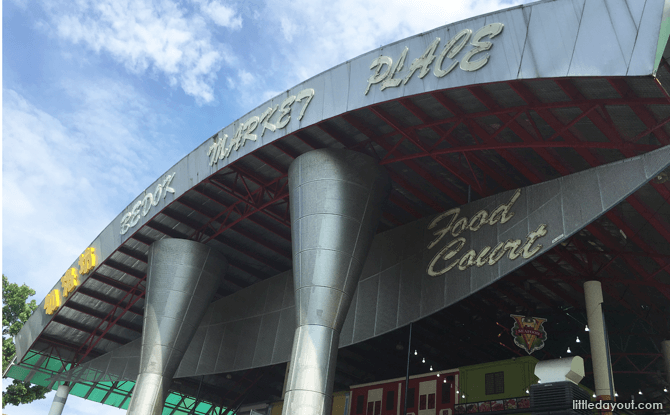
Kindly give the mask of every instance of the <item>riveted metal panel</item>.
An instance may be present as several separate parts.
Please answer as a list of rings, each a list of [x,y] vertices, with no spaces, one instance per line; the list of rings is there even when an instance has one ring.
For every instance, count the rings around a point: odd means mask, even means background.
[[[400,294],[398,314],[398,325],[402,326],[418,319],[420,315],[421,287],[417,284],[416,275],[422,270],[424,261],[419,257],[414,256],[404,259],[400,263]]]
[[[235,356],[240,338],[241,325],[243,324],[244,320],[239,320],[241,321],[230,322],[223,325],[224,335],[219,350],[215,365],[214,373],[223,373],[235,370],[234,369]]]
[[[400,266],[396,264],[395,266],[387,268],[379,274],[379,278],[376,313],[375,314],[375,325],[374,329],[375,335],[387,332],[396,328],[398,311],[398,303],[400,284]]]
[[[201,348],[199,361],[197,362],[197,371],[203,373],[208,372],[216,363],[223,338],[224,332],[224,324],[216,324],[218,325],[209,326],[204,336],[204,341]]]
[[[284,292],[286,285],[286,280],[282,278],[270,278],[268,282],[267,300],[265,302],[264,309],[263,311],[265,314],[274,312],[279,311],[282,307],[283,300],[284,296]]]
[[[272,359],[272,364],[286,362],[289,360],[291,354],[293,337],[296,327],[295,307],[283,309],[280,313],[280,317],[279,322]]]
[[[578,33],[584,0],[577,1],[549,2],[540,3],[531,9],[527,38],[519,73],[519,78],[557,77],[567,76]]]
[[[260,367],[272,364],[272,358],[279,326],[281,311],[275,311],[262,316],[257,342],[254,346],[254,352],[252,366],[256,367]]]
[[[376,275],[359,283],[357,291],[357,302],[356,313],[354,322],[353,341],[355,344],[365,338],[369,338],[374,336],[377,304],[379,285],[379,277]]]
[[[199,368],[196,370],[200,370],[198,364],[203,354],[203,350],[205,346],[205,340],[208,334],[209,328],[205,326],[200,326],[196,331],[192,339],[188,350],[194,351],[194,353],[185,353],[179,366],[175,374],[175,377],[180,377],[185,368],[187,370],[192,370],[192,368]],[[220,347],[220,343],[213,346],[218,349]],[[208,362],[212,367],[215,362]]]
[[[593,68],[597,67],[603,76],[622,76],[626,74],[628,59],[622,52],[627,53],[630,57],[630,52],[624,46],[628,46],[627,37],[635,37],[635,30],[630,17],[621,19],[630,23],[624,27],[614,28],[611,13],[622,12],[623,10],[618,9],[615,2],[606,2],[602,0],[592,0],[586,2],[580,23],[579,30],[568,73],[569,76],[587,76],[593,72]],[[604,39],[598,42],[593,39]],[[624,47],[619,43],[623,41]],[[627,8],[623,8],[627,14]]]
[[[645,181],[647,178],[644,165],[637,163],[631,168],[625,169],[629,172],[626,177],[619,180],[612,180],[611,178],[616,176],[616,170],[621,168],[621,165],[626,163],[626,159],[608,165],[598,171],[598,182],[600,189],[600,195],[602,200],[603,208],[608,210],[615,206],[619,201],[617,195],[633,193],[631,192],[636,188],[638,183]]]
[[[561,181],[562,195],[563,219],[567,233],[571,234],[582,228],[584,223],[590,218],[596,218],[602,211],[602,206],[600,190],[597,180],[586,180],[585,177],[592,176],[588,171],[564,177],[559,179]],[[566,193],[566,189],[569,189],[569,193]]]
[[[340,333],[339,344],[341,348],[345,345],[353,344],[353,337],[355,320],[358,304],[358,292],[356,291],[353,297],[346,317],[341,329]]]
[[[261,315],[244,320],[238,327],[237,322],[233,323],[239,330],[239,335],[240,337],[235,357],[234,367],[239,370],[243,368],[251,367],[253,361],[255,349],[259,335],[259,331],[261,327]]]
[[[666,0],[646,0],[642,14],[630,63],[626,76],[641,76],[649,73],[649,68],[653,69],[655,61],[655,55],[661,29],[661,24],[664,8],[666,4]],[[629,0],[629,3],[638,9],[641,5],[633,5],[634,0]]]
[[[445,279],[439,278],[432,278],[425,276],[421,279],[421,290],[420,311],[420,315],[428,315],[443,308],[445,300]],[[468,247],[464,247],[465,250]]]

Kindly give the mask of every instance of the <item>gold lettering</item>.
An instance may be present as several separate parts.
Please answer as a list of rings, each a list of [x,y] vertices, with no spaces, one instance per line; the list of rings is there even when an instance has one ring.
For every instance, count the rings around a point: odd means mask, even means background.
[[[513,240],[508,240],[505,245],[505,251],[509,251],[508,257],[512,260],[516,259],[517,258],[521,255],[520,249],[521,245],[521,241],[520,239],[517,239]]]
[[[403,68],[406,57],[408,53],[408,47],[405,47],[400,57],[393,66],[388,74],[382,83],[380,89],[382,91],[387,88],[392,87],[398,87],[402,81],[401,79],[395,79],[394,77],[396,73],[400,72]]]
[[[471,249],[462,256],[458,263],[458,267],[461,271],[465,270],[471,266],[475,264],[476,251]]]
[[[466,241],[464,237],[460,237],[453,240],[448,244],[440,251],[435,255],[429,264],[427,271],[428,275],[433,276],[438,276],[443,274],[449,271],[455,267],[458,263],[458,261],[455,261],[441,270],[439,271],[435,271],[434,268],[437,262],[440,258],[447,261],[455,256],[458,252],[464,246]],[[453,248],[456,244],[459,247]]]
[[[492,266],[496,264],[504,255],[505,254],[505,250],[503,248],[505,244],[504,242],[499,242],[496,246],[491,252],[491,253],[488,260],[488,264]]]
[[[74,268],[70,268],[61,278],[61,284],[63,291],[63,297],[67,297],[69,293],[74,291],[76,286],[78,285],[78,276],[76,271]]]
[[[478,267],[482,267],[488,263],[488,258],[487,254],[491,251],[491,247],[489,246],[485,246],[481,252],[480,252],[475,261],[475,265]]]
[[[46,313],[50,315],[54,313],[58,309],[60,305],[60,294],[58,289],[54,289],[46,296],[44,306]]]
[[[452,232],[451,231],[452,236],[456,237],[465,230],[468,223],[467,218],[463,217],[458,220],[453,227]]]
[[[535,241],[541,237],[545,236],[547,233],[547,224],[541,224],[536,230],[532,232],[527,236],[525,244],[522,251],[523,258],[527,259],[531,257],[537,253],[543,246],[542,244],[539,244],[531,250],[531,247]]]
[[[514,204],[521,194],[521,190],[517,189],[515,193],[512,196],[509,202],[506,204],[501,205],[492,212],[489,218],[489,224],[492,225],[496,224],[499,220],[502,225],[507,222],[514,216],[514,212],[511,212],[511,208]]]
[[[88,247],[85,251],[80,257],[78,262],[79,268],[79,274],[84,275],[90,272],[96,265],[96,260],[95,249],[92,247]]]
[[[487,223],[488,218],[488,214],[485,210],[481,210],[475,214],[470,221],[468,227],[472,232],[479,230],[483,225]]]
[[[434,246],[450,231],[453,224],[455,220],[460,212],[460,208],[453,208],[441,214],[434,219],[429,225],[427,229],[431,229],[435,227],[439,221],[451,215],[453,215],[452,219],[447,226],[437,231],[433,235],[439,236],[429,244],[427,248],[430,249]]]

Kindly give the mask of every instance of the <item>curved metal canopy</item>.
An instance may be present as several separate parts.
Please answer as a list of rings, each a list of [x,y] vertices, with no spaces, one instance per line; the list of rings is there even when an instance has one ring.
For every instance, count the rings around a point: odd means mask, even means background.
[[[16,339],[20,362],[9,375],[34,380],[41,372],[52,374],[116,350],[141,336],[148,246],[165,237],[192,239],[212,245],[227,256],[230,270],[215,299],[223,298],[291,270],[291,245],[287,181],[288,166],[298,155],[317,148],[348,148],[373,156],[386,168],[394,186],[377,232],[384,232],[480,199],[643,154],[670,143],[670,68],[668,64],[666,0],[617,2],[564,0],[536,3],[466,20],[382,47],[329,70],[278,96],[212,136],[150,186],[93,241],[98,263],[52,315],[46,315],[43,302]],[[604,282],[607,318],[615,322],[611,329],[614,373],[634,374],[626,381],[659,390],[660,340],[670,338],[667,315],[670,308],[670,184],[667,170],[581,231],[494,284],[420,322],[415,332],[433,363],[448,367],[504,358],[516,352],[510,342],[498,337],[510,313],[548,315],[560,337],[573,337],[583,330],[583,280],[598,279]],[[406,334],[400,329],[340,351],[336,388],[396,375],[405,362],[393,363]],[[284,371],[278,366],[245,372],[184,378],[172,384],[175,391],[228,406],[252,383],[265,375],[253,396],[258,399],[280,395]],[[544,349],[547,356],[559,356],[567,343],[558,340]],[[230,391],[219,402],[221,389]],[[48,366],[53,358],[63,364]]]

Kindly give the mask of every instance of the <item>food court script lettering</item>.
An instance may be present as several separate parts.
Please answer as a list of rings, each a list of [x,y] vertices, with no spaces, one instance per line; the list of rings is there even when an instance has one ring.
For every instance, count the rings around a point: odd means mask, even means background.
[[[499,206],[491,211],[481,210],[474,214],[471,218],[459,217],[460,208],[453,208],[441,214],[431,221],[427,229],[436,229],[433,234],[437,237],[426,246],[430,250],[440,243],[445,236],[449,235],[454,238],[445,244],[434,256],[429,263],[427,270],[428,275],[435,277],[444,274],[457,267],[459,270],[463,271],[472,266],[481,267],[485,265],[493,266],[506,254],[511,261],[521,256],[526,259],[530,258],[542,249],[542,245],[535,242],[547,234],[547,224],[540,224],[536,230],[529,233],[524,240],[518,239],[509,239],[503,242],[498,242],[495,247],[485,246],[479,250],[471,249],[463,253],[461,251],[466,243],[466,238],[460,235],[468,231],[475,233],[484,226],[493,226],[507,223],[514,215],[512,208],[521,194],[520,188],[512,196],[508,203]]]

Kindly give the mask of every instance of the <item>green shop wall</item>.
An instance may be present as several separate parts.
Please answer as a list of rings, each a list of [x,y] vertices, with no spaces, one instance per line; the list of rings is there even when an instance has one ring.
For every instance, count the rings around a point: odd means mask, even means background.
[[[538,379],[534,374],[534,370],[538,360],[530,355],[526,357],[514,358],[507,360],[493,362],[461,367],[459,379],[459,390],[461,394],[465,394],[465,399],[459,397],[459,403],[466,403],[509,398],[529,396],[526,392],[530,385],[537,383]],[[504,372],[504,393],[486,395],[485,386],[485,375],[491,373]]]

